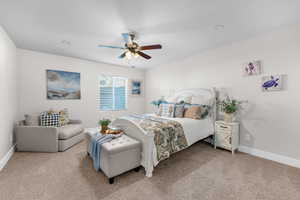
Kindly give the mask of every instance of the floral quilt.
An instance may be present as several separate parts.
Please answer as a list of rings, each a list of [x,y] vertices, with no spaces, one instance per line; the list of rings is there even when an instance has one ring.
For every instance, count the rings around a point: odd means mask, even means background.
[[[130,120],[134,122],[142,128],[146,133],[150,133],[154,134],[154,141],[156,148],[157,154],[157,158],[158,162],[170,157],[170,155],[184,149],[188,147],[188,144],[182,126],[179,122],[167,119],[152,116],[142,115],[132,115],[127,117],[131,119]]]

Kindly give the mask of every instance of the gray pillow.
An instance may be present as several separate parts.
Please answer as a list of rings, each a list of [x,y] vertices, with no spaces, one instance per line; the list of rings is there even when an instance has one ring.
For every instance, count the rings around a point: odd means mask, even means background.
[[[184,104],[176,104],[175,106],[174,117],[177,118],[183,118],[184,116],[184,110],[185,112]]]
[[[39,121],[40,119],[39,114],[33,114],[31,115],[24,115],[25,117],[25,125],[28,126],[39,126]]]

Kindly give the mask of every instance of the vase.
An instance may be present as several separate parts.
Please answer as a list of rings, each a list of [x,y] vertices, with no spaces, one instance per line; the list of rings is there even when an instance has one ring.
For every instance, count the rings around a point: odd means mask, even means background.
[[[224,121],[228,123],[234,122],[233,121],[234,117],[234,113],[225,113],[224,116]]]
[[[101,131],[99,131],[103,134],[105,134],[108,129],[108,126],[106,125],[101,125]]]

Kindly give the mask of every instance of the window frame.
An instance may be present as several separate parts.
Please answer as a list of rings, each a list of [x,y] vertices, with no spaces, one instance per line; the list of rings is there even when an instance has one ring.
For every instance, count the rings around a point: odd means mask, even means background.
[[[128,110],[128,78],[126,77],[121,76],[107,75],[100,75],[98,79],[98,96],[97,100],[98,108],[99,111],[124,111]],[[100,82],[102,78],[103,77],[108,77],[112,79],[112,99],[113,101],[112,105],[112,109],[102,109],[101,106],[101,86]],[[115,79],[123,79],[125,82],[125,105],[124,109],[115,109]]]

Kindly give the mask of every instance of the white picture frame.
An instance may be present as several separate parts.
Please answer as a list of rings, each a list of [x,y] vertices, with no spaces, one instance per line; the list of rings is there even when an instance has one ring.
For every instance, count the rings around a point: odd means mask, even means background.
[[[251,61],[244,64],[243,68],[243,72],[244,76],[252,76],[261,74],[262,69],[261,68],[261,61],[257,60],[253,60],[255,61]]]
[[[262,78],[261,87],[263,92],[265,92],[278,91],[283,90],[283,75],[270,75],[268,76],[263,76]]]

